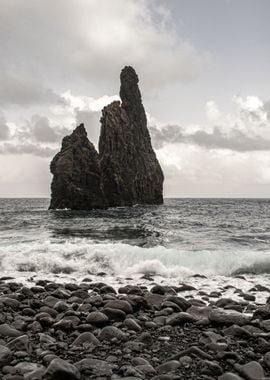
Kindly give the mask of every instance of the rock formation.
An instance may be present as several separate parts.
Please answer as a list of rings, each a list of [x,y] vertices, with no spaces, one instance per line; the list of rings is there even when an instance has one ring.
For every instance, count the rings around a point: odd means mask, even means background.
[[[50,166],[51,172],[53,175],[53,179],[51,187],[52,192],[51,197],[50,209],[62,209],[87,210],[95,208],[106,208],[106,203],[101,184],[101,173],[100,169],[99,156],[93,144],[88,140],[86,131],[82,123],[75,129],[71,135],[64,137],[62,144],[61,150],[53,159]]]
[[[105,107],[102,112],[100,137],[99,142],[99,153],[97,153],[93,145],[88,139],[83,125],[78,126],[71,135],[64,138],[61,151],[55,156],[51,164],[51,171],[54,176],[52,183],[52,196],[50,208],[91,209],[118,206],[128,206],[136,204],[163,204],[163,197],[162,193],[164,176],[151,144],[145,111],[142,103],[140,91],[138,85],[138,77],[133,67],[125,67],[121,73],[120,97],[122,102],[116,101]]]

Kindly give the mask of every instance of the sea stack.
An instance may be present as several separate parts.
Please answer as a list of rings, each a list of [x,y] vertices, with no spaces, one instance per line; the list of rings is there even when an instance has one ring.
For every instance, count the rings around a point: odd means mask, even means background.
[[[127,66],[122,71],[120,77],[121,82],[120,93],[121,103],[116,101],[107,106],[102,110],[101,125],[101,131],[99,141],[99,154],[95,149],[94,145],[89,141],[83,125],[78,126],[71,135],[63,139],[61,151],[53,158],[51,165],[51,171],[53,175],[51,204],[50,209],[60,209],[64,208],[86,210],[101,208],[121,206],[131,206],[135,204],[163,204],[163,184],[164,176],[151,144],[151,140],[147,125],[147,120],[138,85],[139,79],[133,67]]]
[[[99,156],[93,144],[88,140],[86,130],[82,123],[74,130],[72,134],[63,138],[61,150],[53,159],[51,163],[50,168],[53,178],[51,186],[51,198],[50,209],[62,209],[87,210],[106,207],[106,203],[101,184],[101,176]]]

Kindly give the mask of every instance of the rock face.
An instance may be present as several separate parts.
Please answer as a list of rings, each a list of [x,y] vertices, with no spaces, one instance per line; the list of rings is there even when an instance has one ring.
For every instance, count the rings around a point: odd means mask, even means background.
[[[101,184],[101,173],[100,169],[99,156],[93,144],[89,141],[83,123],[75,129],[71,135],[64,137],[62,144],[61,150],[52,160],[50,168],[53,175],[53,179],[51,187],[52,193],[51,198],[50,209],[62,209],[87,210],[95,208],[104,208],[106,203]]]
[[[126,67],[122,70],[120,78],[121,82],[120,95],[122,102],[114,102],[103,109],[101,121],[101,131],[99,143],[100,160],[102,175],[102,180],[106,197],[110,206],[126,205],[130,205],[138,203],[149,204],[159,204],[163,203],[162,189],[163,185],[163,174],[152,147],[149,133],[147,127],[147,123],[145,111],[141,100],[141,96],[138,84],[138,77],[135,71],[132,67]]]
[[[88,139],[83,125],[78,126],[73,133],[63,139],[61,151],[55,156],[51,164],[51,171],[53,175],[52,188],[51,209],[59,208],[82,209],[87,210],[95,208],[101,208],[117,206],[128,206],[136,204],[163,204],[163,174],[151,144],[151,140],[147,126],[147,121],[138,84],[138,77],[134,69],[128,66],[122,70],[120,78],[121,82],[120,95],[122,102],[116,101],[105,107],[102,112],[101,125],[101,131],[99,141],[99,153],[97,153],[93,145]]]

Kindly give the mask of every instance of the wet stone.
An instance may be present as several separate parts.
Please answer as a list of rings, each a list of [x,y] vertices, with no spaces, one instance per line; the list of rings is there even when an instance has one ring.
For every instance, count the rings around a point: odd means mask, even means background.
[[[121,330],[114,326],[105,326],[101,331],[99,335],[99,339],[102,341],[105,340],[109,341],[113,339],[114,338],[121,341],[125,341],[127,338],[126,334],[121,331]]]
[[[96,375],[94,376],[111,376],[112,374],[112,368],[110,364],[109,364],[105,361],[97,359],[87,358],[88,359],[83,359],[75,364],[75,365],[81,373],[88,372],[89,372]]]
[[[241,375],[247,379],[250,380],[259,380],[263,378],[264,376],[264,371],[262,367],[259,363],[255,361],[252,361],[248,363],[241,366],[242,365],[235,365],[235,368],[239,373]]]
[[[49,380],[57,380],[61,379],[70,380],[80,380],[81,376],[79,370],[75,366],[68,362],[62,359],[58,358],[52,360],[49,365],[44,375],[44,379]]]
[[[98,327],[102,327],[107,325],[109,320],[109,318],[103,313],[98,311],[94,311],[94,312],[89,313],[86,319],[86,322],[96,326]]]
[[[4,346],[0,345],[0,368],[4,366],[9,364],[11,362],[12,358],[12,354],[9,348],[8,348]]]

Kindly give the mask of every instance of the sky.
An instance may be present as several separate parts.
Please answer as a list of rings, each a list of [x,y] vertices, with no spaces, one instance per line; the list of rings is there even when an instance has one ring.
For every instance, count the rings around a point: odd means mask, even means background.
[[[126,65],[133,65],[139,76],[142,95],[153,145],[165,175],[164,197],[270,197],[270,89],[269,82],[270,45],[269,0],[47,0],[0,0],[0,197],[49,197],[51,178],[49,163],[60,147],[62,138],[73,130],[79,123],[84,122],[90,139],[97,147],[102,107],[118,99],[120,70]]]

